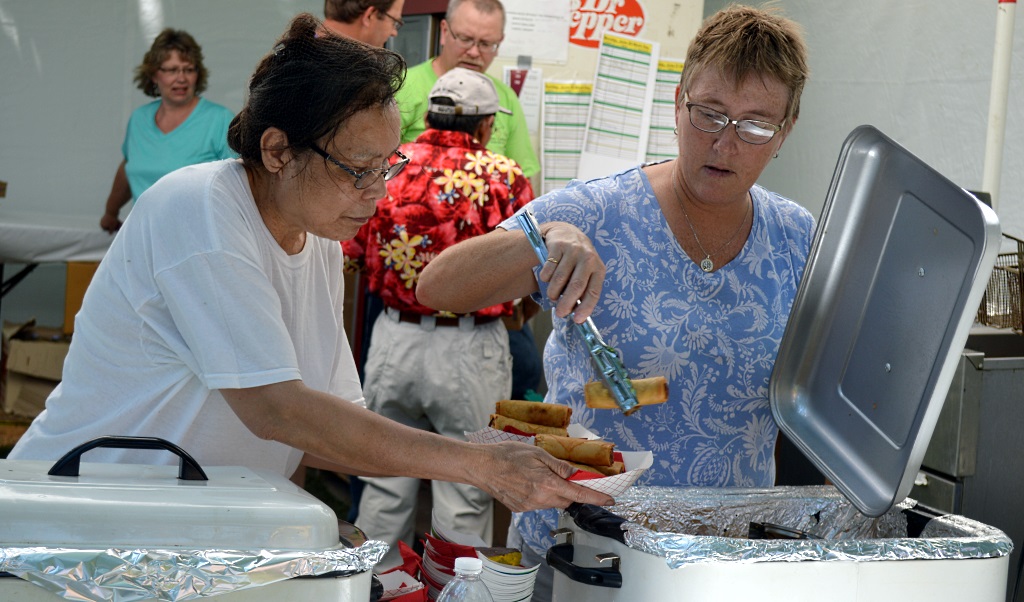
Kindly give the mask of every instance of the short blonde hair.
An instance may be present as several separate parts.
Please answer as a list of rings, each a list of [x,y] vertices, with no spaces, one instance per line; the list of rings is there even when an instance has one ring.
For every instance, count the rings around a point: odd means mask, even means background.
[[[688,91],[696,75],[709,68],[716,69],[740,82],[750,76],[776,78],[790,91],[784,123],[790,123],[799,116],[801,94],[809,75],[806,46],[800,25],[780,15],[774,7],[761,9],[748,6],[734,5],[721,10],[705,20],[688,49],[681,78],[678,103]]]

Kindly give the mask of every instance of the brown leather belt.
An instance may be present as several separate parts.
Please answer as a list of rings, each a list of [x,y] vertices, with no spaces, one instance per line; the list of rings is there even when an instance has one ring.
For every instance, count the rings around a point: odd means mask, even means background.
[[[400,322],[419,324],[424,321],[429,321],[431,316],[422,315],[412,312],[402,311],[398,311],[398,318]],[[460,324],[460,318],[456,317],[436,316],[434,322],[436,326],[458,327]],[[473,325],[477,326],[497,321],[500,317],[492,316],[473,316]],[[396,310],[387,310],[393,313]]]

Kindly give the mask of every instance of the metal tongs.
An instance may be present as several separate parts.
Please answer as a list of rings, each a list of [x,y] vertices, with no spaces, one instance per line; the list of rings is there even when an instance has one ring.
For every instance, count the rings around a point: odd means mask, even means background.
[[[596,370],[622,412],[628,415],[640,408],[636,393],[617,351],[605,343],[590,317],[583,322],[575,324],[587,347]],[[517,221],[524,231],[542,265],[548,260],[548,254],[546,244],[541,234],[536,219],[529,210],[525,210],[516,215]]]

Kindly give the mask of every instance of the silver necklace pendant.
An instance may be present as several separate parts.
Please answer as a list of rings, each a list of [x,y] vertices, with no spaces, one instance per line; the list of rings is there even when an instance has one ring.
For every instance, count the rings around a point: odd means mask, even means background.
[[[700,268],[706,273],[711,273],[714,269],[715,265],[711,258],[712,254],[707,252],[700,241],[695,228],[686,211],[682,201],[682,197],[679,192],[678,185],[676,181],[675,172],[672,173],[672,181],[673,191],[675,195],[680,209],[699,249],[706,255],[699,263]],[[737,237],[743,229],[746,221],[746,215],[744,215],[740,225],[729,239],[714,252],[716,255],[726,249]],[[752,199],[748,205],[749,212],[753,212]]]

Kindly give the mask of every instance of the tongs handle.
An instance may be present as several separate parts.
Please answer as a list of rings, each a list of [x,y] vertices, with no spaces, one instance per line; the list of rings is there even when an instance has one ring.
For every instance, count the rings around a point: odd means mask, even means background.
[[[585,342],[592,361],[601,379],[609,390],[620,409],[627,415],[639,408],[636,393],[617,351],[605,343],[590,317],[582,323],[576,324],[577,330]],[[522,227],[542,266],[548,260],[548,251],[537,221],[529,209],[522,211],[516,215],[518,223]]]

